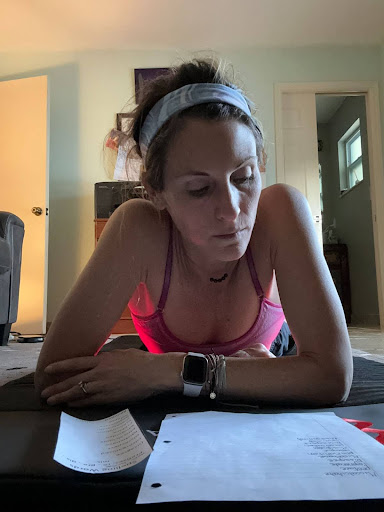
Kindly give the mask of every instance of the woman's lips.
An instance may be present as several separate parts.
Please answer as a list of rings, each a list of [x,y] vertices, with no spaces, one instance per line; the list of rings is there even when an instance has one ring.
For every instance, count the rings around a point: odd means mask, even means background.
[[[217,238],[224,239],[229,239],[234,238],[241,233],[244,229],[228,234],[220,235],[216,235],[213,237]]]

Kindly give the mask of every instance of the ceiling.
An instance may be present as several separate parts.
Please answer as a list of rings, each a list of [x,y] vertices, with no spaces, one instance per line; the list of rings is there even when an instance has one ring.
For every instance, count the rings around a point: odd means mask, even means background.
[[[103,49],[164,49],[197,50],[257,47],[293,47],[331,45],[379,45],[384,43],[384,0],[129,0],[0,0],[0,52],[81,51]]]
[[[347,96],[343,95],[335,95],[319,94],[315,94],[316,104],[316,119],[318,124],[325,124],[329,122],[345,100]]]

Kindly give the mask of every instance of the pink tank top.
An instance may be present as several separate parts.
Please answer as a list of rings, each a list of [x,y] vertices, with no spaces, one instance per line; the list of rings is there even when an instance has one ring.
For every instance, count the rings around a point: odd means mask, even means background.
[[[154,353],[177,352],[185,352],[214,353],[229,356],[240,350],[258,343],[263,343],[268,350],[278,334],[285,319],[282,307],[265,298],[255,268],[249,245],[246,251],[247,262],[257,295],[260,299],[260,310],[251,328],[243,335],[231,341],[220,343],[202,345],[191,344],[180,339],[173,335],[164,322],[163,313],[169,290],[171,276],[173,255],[172,231],[171,227],[164,281],[161,296],[156,311],[152,314],[144,316],[135,313],[135,293],[129,302],[129,306],[133,322],[140,338],[150,352]],[[140,298],[145,301],[144,310],[153,311],[153,305],[147,288],[144,283],[140,283]]]

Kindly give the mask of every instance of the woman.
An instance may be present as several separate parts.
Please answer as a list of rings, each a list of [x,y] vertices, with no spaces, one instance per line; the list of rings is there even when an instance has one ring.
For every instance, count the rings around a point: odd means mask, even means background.
[[[214,62],[194,60],[151,82],[144,98],[135,110],[131,136],[146,168],[142,178],[150,200],[133,199],[120,206],[111,217],[88,264],[65,300],[47,335],[36,370],[36,387],[48,404],[67,403],[73,407],[120,401],[137,401],[158,393],[177,392],[192,396],[208,394],[234,400],[297,403],[320,406],[346,400],[352,382],[352,361],[350,345],[342,307],[316,237],[307,200],[294,188],[279,184],[262,189],[260,171],[264,170],[265,156],[262,132],[251,112],[249,102]],[[130,349],[96,354],[128,303],[138,332],[149,351]],[[297,346],[297,356],[276,358],[269,350],[286,317]]]

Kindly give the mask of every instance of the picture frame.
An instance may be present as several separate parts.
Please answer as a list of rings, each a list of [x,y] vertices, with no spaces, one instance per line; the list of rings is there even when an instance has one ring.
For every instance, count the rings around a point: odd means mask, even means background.
[[[133,118],[133,114],[131,113],[117,113],[116,116],[116,126],[117,130],[125,133],[128,131],[130,123],[131,123]]]
[[[134,68],[135,86],[135,98],[136,104],[140,103],[141,99],[141,90],[144,83],[145,82],[152,80],[163,74],[167,74],[170,68]]]

